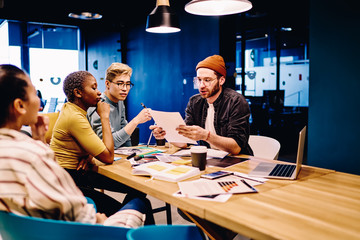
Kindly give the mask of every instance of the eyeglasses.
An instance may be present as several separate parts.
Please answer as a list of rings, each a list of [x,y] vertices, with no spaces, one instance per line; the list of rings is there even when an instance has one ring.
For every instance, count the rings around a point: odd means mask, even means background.
[[[125,85],[126,87],[126,89],[131,89],[134,85],[134,84],[130,82],[125,82],[127,83],[123,82],[115,82],[109,81],[114,84],[115,84],[120,88],[124,88]]]
[[[208,87],[209,86],[211,85],[213,81],[217,80],[217,78],[214,79],[210,78],[201,79],[197,77],[194,77],[194,78],[193,82],[199,86],[201,85],[201,83],[202,81],[204,85]]]

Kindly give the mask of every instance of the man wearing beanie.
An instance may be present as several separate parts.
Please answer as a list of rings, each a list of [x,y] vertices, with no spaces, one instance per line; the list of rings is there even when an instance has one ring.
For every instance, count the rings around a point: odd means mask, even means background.
[[[221,56],[217,55],[213,55],[199,62],[196,67],[197,77],[194,78],[194,83],[198,85],[199,93],[191,97],[186,108],[185,126],[180,126],[176,129],[180,134],[196,141],[200,141],[200,144],[235,154],[243,154],[254,155],[248,143],[250,128],[249,121],[250,111],[249,106],[246,100],[240,93],[228,88],[222,88],[225,82],[226,72],[225,62]],[[158,139],[164,138],[166,133],[159,127],[151,126],[150,129],[153,129],[154,136]],[[172,143],[179,147],[187,147],[187,144],[177,143]]]

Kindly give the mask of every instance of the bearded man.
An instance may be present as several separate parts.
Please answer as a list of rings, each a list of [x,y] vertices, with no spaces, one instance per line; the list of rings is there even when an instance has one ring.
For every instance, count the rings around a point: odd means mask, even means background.
[[[197,77],[194,78],[194,82],[198,87],[200,93],[191,97],[187,105],[185,121],[186,125],[182,125],[177,128],[178,133],[195,141],[199,141],[200,145],[222,150],[234,154],[242,154],[253,155],[252,150],[248,143],[250,128],[249,120],[250,114],[249,106],[243,95],[229,88],[223,88],[226,78],[226,69],[224,59],[218,55],[213,55],[205,59],[197,64],[196,69]],[[163,139],[167,133],[159,127],[150,126],[156,139]],[[179,143],[172,143],[179,147],[187,147],[187,144]]]

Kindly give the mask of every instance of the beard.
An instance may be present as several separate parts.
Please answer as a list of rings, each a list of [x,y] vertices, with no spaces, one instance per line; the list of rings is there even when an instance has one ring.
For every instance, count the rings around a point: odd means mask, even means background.
[[[214,89],[212,89],[207,93],[203,95],[204,94],[201,94],[202,98],[209,98],[217,94],[220,90],[220,84],[218,80],[217,82],[213,88]]]

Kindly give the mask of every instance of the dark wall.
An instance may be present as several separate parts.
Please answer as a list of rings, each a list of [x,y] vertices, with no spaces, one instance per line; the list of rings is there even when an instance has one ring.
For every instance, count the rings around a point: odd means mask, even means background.
[[[331,4],[324,0],[315,0],[310,2],[310,74],[308,146],[308,164],[346,172],[360,174],[359,140],[360,132],[359,89],[360,91],[359,58],[360,54],[359,47],[360,40],[359,33],[360,18],[354,1],[343,1],[339,4]]]
[[[102,93],[105,89],[105,73],[107,68],[114,62],[121,62],[121,54],[118,50],[120,49],[120,43],[118,42],[120,39],[120,33],[116,31],[112,32],[100,32],[92,31],[88,29],[83,29],[83,36],[85,40],[87,49],[88,49],[87,54],[87,70],[92,73],[97,80],[98,84],[98,88]]]
[[[135,84],[128,97],[127,105],[128,119],[130,120],[136,116],[142,109],[140,102],[143,102],[147,107],[156,110],[165,111],[180,112],[184,117],[184,111],[189,97],[198,92],[193,87],[193,77],[196,76],[195,67],[198,62],[208,56],[214,54],[219,54],[219,25],[218,18],[194,16],[187,14],[180,17],[182,31],[178,33],[166,34],[159,34],[149,33],[145,31],[145,24],[133,28],[129,31],[128,42],[127,62],[133,69],[133,73],[132,80]],[[146,143],[150,135],[149,126],[153,121],[139,125],[140,131],[140,143]],[[156,142],[153,138],[151,142]]]
[[[182,31],[178,33],[166,34],[159,34],[149,33],[145,31],[145,21],[142,25],[132,26],[126,30],[126,63],[133,68],[133,74],[131,80],[135,85],[130,91],[126,103],[128,121],[134,118],[142,109],[141,102],[145,104],[148,108],[161,111],[165,111],[180,112],[184,118],[184,112],[189,98],[198,92],[193,86],[193,77],[196,77],[195,67],[197,63],[206,57],[215,54],[219,54],[219,17],[203,17],[182,13],[180,19]],[[100,91],[104,91],[104,77],[106,69],[112,62],[116,61],[121,62],[122,58],[118,51],[121,47],[119,42],[120,38],[119,26],[112,29],[100,30],[96,33],[90,28],[83,28],[82,31],[85,44],[83,49],[87,49],[88,69],[97,79]],[[140,131],[140,143],[147,143],[150,133],[149,127],[154,121],[150,122],[139,125]],[[94,63],[97,59],[97,69],[94,68]],[[86,59],[86,51],[82,51]],[[156,140],[152,138],[152,144]]]

